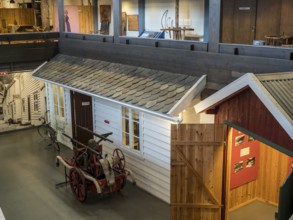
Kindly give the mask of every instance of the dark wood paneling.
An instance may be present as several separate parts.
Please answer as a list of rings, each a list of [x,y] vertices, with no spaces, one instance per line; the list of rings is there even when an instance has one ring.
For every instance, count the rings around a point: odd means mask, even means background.
[[[234,7],[234,1],[230,0],[222,0],[222,24],[221,42],[226,43],[233,43],[233,25]]]
[[[293,152],[293,141],[273,116],[254,93],[251,89],[246,89],[246,90],[233,97],[225,102],[218,106],[218,110],[215,119],[216,123],[222,123],[226,120],[235,124],[247,130],[256,134],[261,137],[266,139],[292,152]]]
[[[282,0],[258,0],[257,11],[257,16],[256,35],[256,39],[261,40],[265,40],[264,36],[267,35],[279,35],[280,33],[280,14],[281,10]],[[292,5],[292,0],[291,3]]]
[[[280,33],[285,33],[285,35],[293,36],[293,1],[291,0],[282,0],[281,18]]]
[[[235,0],[234,10],[233,25],[234,30],[233,33],[233,42],[235,43],[248,44],[252,44],[253,41],[255,36],[256,14],[256,0]]]

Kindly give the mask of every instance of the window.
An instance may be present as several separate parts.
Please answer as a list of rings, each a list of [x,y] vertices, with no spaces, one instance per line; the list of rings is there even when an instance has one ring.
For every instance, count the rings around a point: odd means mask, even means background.
[[[53,91],[54,107],[54,112],[56,116],[64,117],[64,92],[62,87],[60,87],[53,85]]]
[[[141,151],[140,142],[140,121],[139,112],[125,107],[122,107],[122,143],[123,145],[131,150],[136,151]]]
[[[22,98],[22,112],[25,112],[25,98]]]
[[[208,14],[206,1],[202,0],[180,0],[176,1],[172,0],[168,0],[160,1],[154,0],[138,1],[122,0],[121,3],[122,10],[121,19],[121,35],[123,36],[147,38],[158,38],[178,40],[184,40],[203,41],[205,29],[206,29],[205,24],[206,14]],[[143,32],[139,32],[139,29],[144,30]],[[143,12],[142,16],[138,15]],[[138,21],[143,18],[142,22]]]
[[[33,104],[34,108],[33,109],[35,112],[39,110],[38,95],[38,94],[36,91],[33,95]]]

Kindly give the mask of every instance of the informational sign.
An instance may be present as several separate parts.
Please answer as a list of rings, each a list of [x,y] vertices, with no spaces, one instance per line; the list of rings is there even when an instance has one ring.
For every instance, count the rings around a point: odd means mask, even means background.
[[[232,129],[232,135],[231,158],[231,167],[230,188],[232,189],[247,183],[256,179],[258,175],[259,155],[259,142],[253,138],[235,129]]]

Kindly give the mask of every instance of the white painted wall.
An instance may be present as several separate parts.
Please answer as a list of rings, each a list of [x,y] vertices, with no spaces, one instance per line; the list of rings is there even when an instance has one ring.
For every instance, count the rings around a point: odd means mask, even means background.
[[[195,112],[194,105],[200,102],[201,100],[200,96],[197,96],[183,112],[180,113],[180,118],[182,119],[182,123],[191,123],[206,124],[210,124],[210,123],[214,124],[214,116],[213,114],[209,114],[203,113],[198,114]]]
[[[122,131],[121,106],[117,104],[111,103],[94,97],[93,103],[94,109],[94,131],[99,134],[113,132],[113,135],[109,136],[109,139],[113,140],[114,144],[107,142],[103,142],[103,153],[112,154],[113,150],[118,147],[124,152],[126,159],[126,167],[130,168],[135,174],[138,186],[157,197],[170,204],[170,122],[150,115],[144,114],[140,121],[142,126],[141,133],[143,154],[131,152],[126,148],[121,146],[122,140]],[[109,124],[104,122],[109,120]]]
[[[49,109],[49,123],[50,121],[52,127],[56,130],[57,134],[57,140],[61,143],[67,146],[72,149],[72,144],[70,140],[62,134],[64,132],[71,137],[72,137],[72,124],[71,111],[71,107],[70,90],[64,88],[64,118],[55,115],[54,112],[54,102],[53,95],[52,84],[46,83],[47,104],[47,108]]]
[[[19,100],[25,99],[25,107],[24,105],[25,110],[23,113],[22,108],[22,102],[21,105],[21,114],[22,122],[23,124],[27,123],[31,123],[32,125],[36,125],[40,124],[39,118],[44,115],[45,111],[46,111],[45,104],[45,95],[44,91],[41,91],[41,88],[45,89],[44,87],[44,83],[40,81],[33,78],[32,77],[32,73],[30,72],[25,72],[20,74],[20,89],[21,99]],[[34,99],[33,94],[38,91],[38,97],[39,109],[38,111],[34,111]],[[29,122],[28,113],[28,97],[30,97],[31,122],[30,120]]]
[[[122,0],[122,12],[126,12],[126,15],[138,15],[138,1],[136,0]],[[138,37],[139,33],[138,31],[128,31],[128,23],[126,23],[126,36],[137,37]]]

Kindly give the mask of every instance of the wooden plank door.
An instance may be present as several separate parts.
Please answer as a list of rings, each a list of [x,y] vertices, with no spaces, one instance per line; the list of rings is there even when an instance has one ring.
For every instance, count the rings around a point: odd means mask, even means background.
[[[86,145],[87,145],[88,140],[93,138],[93,135],[89,132],[79,128],[76,125],[89,129],[89,130],[93,131],[93,124],[92,97],[79,93],[71,91],[71,95],[72,115],[72,120],[73,138],[82,143]]]
[[[206,124],[180,124],[171,126],[171,220],[197,220],[195,219],[216,220],[225,219],[224,199],[225,193],[222,192],[225,190],[225,179],[223,163],[224,159],[224,142],[226,131],[226,126],[222,125]]]
[[[231,43],[248,44],[252,44],[254,39],[255,39],[256,17],[256,0],[235,0],[234,11],[234,42],[229,42]]]

